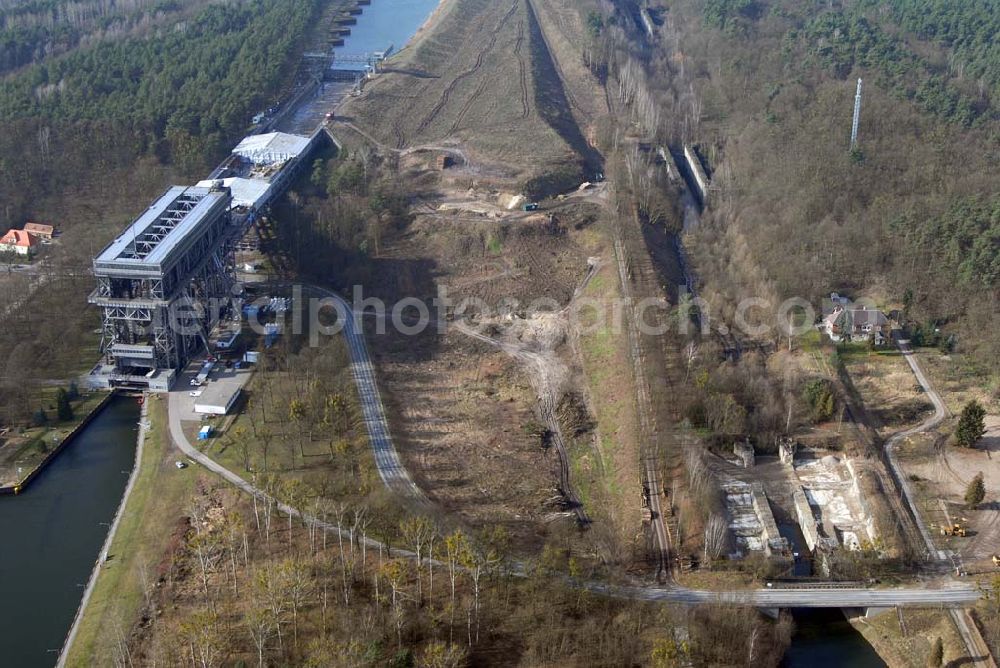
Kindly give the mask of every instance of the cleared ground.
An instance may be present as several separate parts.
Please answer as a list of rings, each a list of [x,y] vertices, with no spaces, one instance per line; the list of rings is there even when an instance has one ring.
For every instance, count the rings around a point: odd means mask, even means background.
[[[978,382],[976,370],[967,367],[962,356],[946,356],[934,351],[924,350],[918,353],[920,365],[952,414],[935,430],[918,434],[903,441],[898,450],[899,460],[917,492],[920,509],[939,547],[953,551],[963,559],[963,568],[971,572],[990,572],[994,570],[990,558],[1000,550],[1000,506],[997,502],[997,491],[1000,487],[1000,471],[995,463],[1000,431],[991,396],[984,386]],[[957,423],[955,416],[970,399],[978,399],[987,409],[987,434],[977,448],[965,449],[951,445],[950,438]],[[969,483],[978,472],[983,472],[986,489],[986,500],[975,509],[965,508],[964,495]],[[941,535],[941,529],[956,522],[965,525],[969,531],[967,537],[946,537]]]
[[[381,145],[397,149],[428,144],[443,144],[462,148],[482,175],[517,180],[554,170],[579,171],[576,165],[589,148],[574,118],[557,69],[529,0],[445,0],[433,21],[416,43],[391,60],[386,72],[367,86],[361,97],[351,100],[340,110],[342,122],[353,123]]]
[[[401,276],[374,288],[392,300],[413,295],[426,300],[443,289],[455,305],[472,297],[489,306],[489,313],[469,321],[486,340],[481,340],[454,326],[434,327],[417,336],[405,336],[390,328],[378,335],[375,319],[366,322],[398,448],[421,488],[448,513],[455,513],[474,525],[487,521],[506,524],[524,548],[538,547],[549,522],[571,512],[561,482],[562,463],[554,429],[563,437],[570,471],[570,487],[589,515],[601,515],[601,524],[621,513],[618,503],[628,478],[635,479],[634,452],[617,445],[630,442],[633,427],[627,371],[618,342],[600,330],[578,335],[569,316],[560,314],[525,319],[527,306],[535,301],[556,312],[568,305],[580,289],[590,298],[606,300],[616,293],[614,267],[592,268],[597,255],[610,252],[594,227],[603,214],[600,192],[545,206],[540,216],[500,211],[497,218],[469,212],[495,208],[495,193],[463,192],[464,211],[439,211],[441,199],[428,195],[405,234],[383,252],[384,261],[420,267],[422,280],[404,280]]]
[[[483,336],[478,339],[454,327],[417,336],[376,335],[374,320],[366,323],[398,449],[418,482],[436,504],[472,523],[505,523],[524,548],[538,548],[555,519],[571,517],[593,520],[591,534],[614,554],[637,540],[639,520],[634,395],[621,335],[599,329],[581,333],[563,316],[525,320],[525,305],[543,299],[551,310],[565,309],[577,296],[608,301],[619,293],[606,222],[608,196],[603,186],[575,191],[599,162],[591,146],[606,108],[600,84],[582,64],[580,47],[584,29],[580,8],[561,2],[446,0],[412,45],[390,60],[385,71],[341,107],[331,130],[354,146],[365,144],[396,160],[410,194],[412,221],[380,249],[378,277],[365,290],[390,301],[410,296],[429,301],[442,288],[455,303],[467,298],[482,300],[495,312],[471,321]],[[543,201],[538,212],[523,212],[524,192],[564,196]]]
[[[863,350],[863,346],[855,346],[841,356],[857,390],[865,404],[866,410],[873,424],[883,436],[917,424],[933,412],[933,406],[925,397],[909,366],[898,350],[871,352]]]
[[[974,570],[994,570],[988,558],[1000,551],[1000,507],[997,503],[996,490],[1000,488],[1000,473],[991,452],[984,450],[965,450],[951,447],[940,448],[941,438],[930,434],[907,440],[899,450],[901,464],[917,488],[923,513],[939,544],[960,554],[968,561],[967,565]],[[974,510],[964,507],[964,494],[968,484],[978,472],[983,472],[987,492],[986,501]],[[950,523],[963,523],[968,529],[968,536],[949,538],[940,535],[940,529]]]

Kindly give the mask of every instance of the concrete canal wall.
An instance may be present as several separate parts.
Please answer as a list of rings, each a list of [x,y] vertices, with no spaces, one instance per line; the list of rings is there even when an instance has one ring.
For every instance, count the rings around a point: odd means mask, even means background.
[[[26,488],[64,448],[76,438],[103,409],[111,399],[115,396],[115,392],[108,392],[99,404],[68,434],[34,467],[18,482],[10,485],[0,486],[0,495],[18,494]]]

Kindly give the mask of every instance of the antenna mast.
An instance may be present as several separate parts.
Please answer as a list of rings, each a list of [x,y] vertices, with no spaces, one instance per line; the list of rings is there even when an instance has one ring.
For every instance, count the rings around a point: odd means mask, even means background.
[[[862,80],[860,77],[857,82],[857,88],[854,107],[854,111],[851,136],[851,141],[850,146],[852,151],[857,147],[857,139],[861,107],[862,85]]]

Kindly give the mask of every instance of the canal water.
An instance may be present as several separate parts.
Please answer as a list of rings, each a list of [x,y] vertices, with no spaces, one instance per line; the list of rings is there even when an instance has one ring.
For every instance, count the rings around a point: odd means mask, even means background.
[[[360,54],[386,50],[391,46],[394,52],[401,50],[424,23],[439,3],[439,0],[372,0],[370,5],[363,7],[363,13],[357,17],[357,24],[349,27],[352,33],[345,37],[344,46],[335,48],[335,54]]]
[[[335,63],[338,57],[357,56],[387,50],[392,47],[393,53],[400,51],[413,37],[439,4],[439,0],[372,0],[370,5],[362,6],[363,12],[356,17],[357,24],[349,26],[351,34],[345,37],[344,44],[333,49]],[[347,95],[353,86],[352,82],[326,82],[317,89],[312,97],[300,103],[296,109],[284,117],[274,128],[280,131],[309,136],[323,121],[327,112],[334,110]],[[349,65],[352,70],[361,65]]]
[[[22,668],[51,667],[56,663],[59,651],[71,625],[90,574],[122,496],[134,462],[140,408],[134,398],[120,397],[113,398],[83,431],[76,437],[20,495],[0,497],[0,665]]]
[[[781,668],[883,668],[887,665],[864,638],[848,622],[839,609],[796,609],[792,611],[796,629],[791,644],[780,664]]]
[[[794,562],[792,574],[797,577],[807,577],[812,575],[812,565],[807,544],[798,524],[791,522],[778,522],[779,535],[787,539],[792,550]]]
[[[851,626],[839,609],[794,609],[792,613],[796,629],[789,648],[780,664],[781,668],[883,668],[887,665],[862,635]],[[795,555],[791,574],[798,578],[812,576],[812,565],[807,544],[798,524],[794,522],[782,522],[778,524],[779,533],[788,540]],[[682,234],[693,231],[700,223],[701,208],[690,191],[690,178],[685,174],[687,185],[682,194],[683,227]],[[679,263],[683,271],[689,292],[693,294],[694,282],[680,236],[675,235],[675,247]],[[682,157],[679,152],[672,151],[675,161],[682,162]]]

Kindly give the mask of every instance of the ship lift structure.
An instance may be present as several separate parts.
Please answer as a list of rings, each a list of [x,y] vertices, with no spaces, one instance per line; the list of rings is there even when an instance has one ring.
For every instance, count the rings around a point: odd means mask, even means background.
[[[286,190],[318,144],[322,133],[318,130],[309,137],[276,132],[247,136],[208,178],[194,186],[172,186],[93,259],[93,272],[97,285],[87,301],[102,310],[101,360],[87,378],[92,387],[168,391],[180,371],[208,346],[209,333],[222,321],[239,317],[241,306],[235,268],[235,248],[262,212]]]

